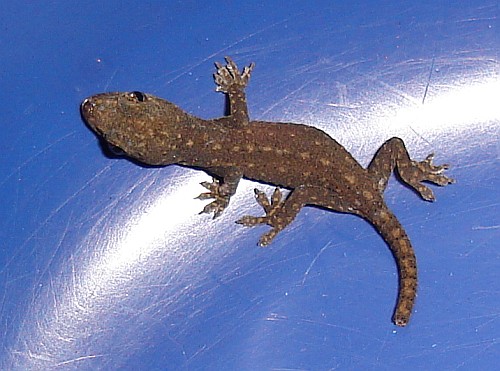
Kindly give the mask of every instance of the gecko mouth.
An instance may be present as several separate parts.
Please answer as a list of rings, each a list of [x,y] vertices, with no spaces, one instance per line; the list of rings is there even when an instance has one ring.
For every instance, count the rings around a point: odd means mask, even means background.
[[[126,156],[126,152],[119,147],[112,144],[108,142],[105,142],[107,149],[111,154],[118,157],[122,157]]]

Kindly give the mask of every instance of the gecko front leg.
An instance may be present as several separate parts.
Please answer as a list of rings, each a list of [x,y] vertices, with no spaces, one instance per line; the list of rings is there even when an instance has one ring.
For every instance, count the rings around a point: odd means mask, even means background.
[[[231,197],[234,195],[242,175],[240,171],[236,170],[229,171],[225,170],[222,183],[217,178],[213,177],[211,182],[205,182],[199,183],[209,191],[200,194],[196,199],[204,200],[213,198],[215,200],[205,206],[200,213],[214,213],[213,218],[219,217],[228,205]],[[222,170],[213,172],[217,174],[221,174]]]
[[[243,72],[240,72],[237,66],[230,57],[224,57],[227,63],[226,67],[216,61],[217,72],[213,75],[217,86],[216,90],[228,94],[229,100],[230,116],[222,118],[225,119],[229,119],[236,125],[248,125],[249,119],[247,104],[246,99],[245,89],[250,77],[252,70],[256,64],[252,63],[243,69]]]

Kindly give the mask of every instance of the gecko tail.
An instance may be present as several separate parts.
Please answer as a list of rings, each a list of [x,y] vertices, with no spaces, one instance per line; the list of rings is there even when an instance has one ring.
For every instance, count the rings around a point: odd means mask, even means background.
[[[367,218],[370,222],[377,230],[389,246],[397,263],[399,276],[399,287],[398,298],[393,318],[393,322],[398,326],[404,327],[408,324],[415,301],[417,289],[417,274],[416,257],[413,248],[407,235],[404,229],[395,216],[387,207],[375,211]]]

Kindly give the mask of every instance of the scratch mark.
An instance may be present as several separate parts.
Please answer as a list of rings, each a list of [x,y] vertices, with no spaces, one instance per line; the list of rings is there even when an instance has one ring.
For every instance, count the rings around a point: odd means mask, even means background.
[[[305,87],[316,81],[316,78],[312,80],[308,81],[303,84],[286,95],[282,98],[278,100],[261,113],[261,115],[265,115],[283,102],[287,101],[292,96],[298,92],[302,91]]]
[[[433,57],[431,62],[431,66],[428,77],[427,83],[425,88],[424,93],[422,100],[422,104],[424,104],[428,91],[434,68],[435,60],[435,58]]]
[[[286,18],[281,20],[259,30],[249,34],[241,38],[225,47],[218,50],[214,52],[187,68],[184,66],[179,70],[183,72],[181,72],[171,78],[170,80],[166,81],[164,85],[168,85],[183,76],[190,73],[194,68],[199,66],[214,58],[216,56],[220,54],[229,50],[235,46],[264,32],[274,27],[283,23],[287,22],[290,18]]]
[[[0,270],[0,274],[3,274],[7,270],[18,255],[30,241],[34,239],[35,237],[53,218],[84,190],[89,187],[93,180],[99,176],[107,172],[112,166],[106,166],[92,179],[88,181],[84,184],[77,190],[65,200],[52,210],[50,214],[46,217],[44,221],[40,223],[24,241],[11,255],[9,259]],[[31,254],[33,254],[34,249],[33,247]]]
[[[73,131],[57,139],[38,151],[32,155],[19,165],[17,166],[15,170],[6,175],[0,183],[0,188],[11,178],[15,175],[19,173],[19,171],[35,160],[37,158],[43,154],[47,152],[53,147],[63,141],[72,136],[77,132]]]
[[[316,255],[313,259],[308,267],[305,272],[303,277],[302,284],[303,286],[305,282],[307,278],[307,277],[313,266],[316,262],[320,256],[327,248],[331,246],[331,244],[329,241]]]
[[[382,344],[383,340],[379,337],[368,334],[363,329],[351,327],[330,323],[320,322],[320,321],[302,318],[296,320],[297,323],[305,323],[313,325],[317,325],[325,327],[333,328],[346,331],[347,332],[355,334],[361,334],[364,338],[373,340],[378,342]]]
[[[493,226],[481,226],[473,227],[472,230],[486,230],[495,229],[499,229],[500,227],[499,225],[495,225]]]
[[[109,86],[114,79],[119,69],[117,68],[116,68],[109,78],[105,85],[104,86],[104,90],[108,90]]]
[[[63,366],[74,363],[84,360],[91,359],[100,358],[104,356],[105,355],[88,355],[90,356],[85,356],[79,357],[69,360],[61,362],[58,363],[54,365],[56,367]]]

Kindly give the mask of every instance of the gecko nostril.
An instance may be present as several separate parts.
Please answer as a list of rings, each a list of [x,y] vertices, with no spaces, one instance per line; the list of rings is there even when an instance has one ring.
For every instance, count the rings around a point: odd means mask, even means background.
[[[82,102],[81,107],[82,111],[91,112],[92,112],[95,107],[95,102],[94,104],[91,98],[87,98]]]
[[[81,112],[84,116],[89,113],[91,112],[92,108],[92,104],[91,104],[89,99],[87,97],[82,103],[80,107]]]

